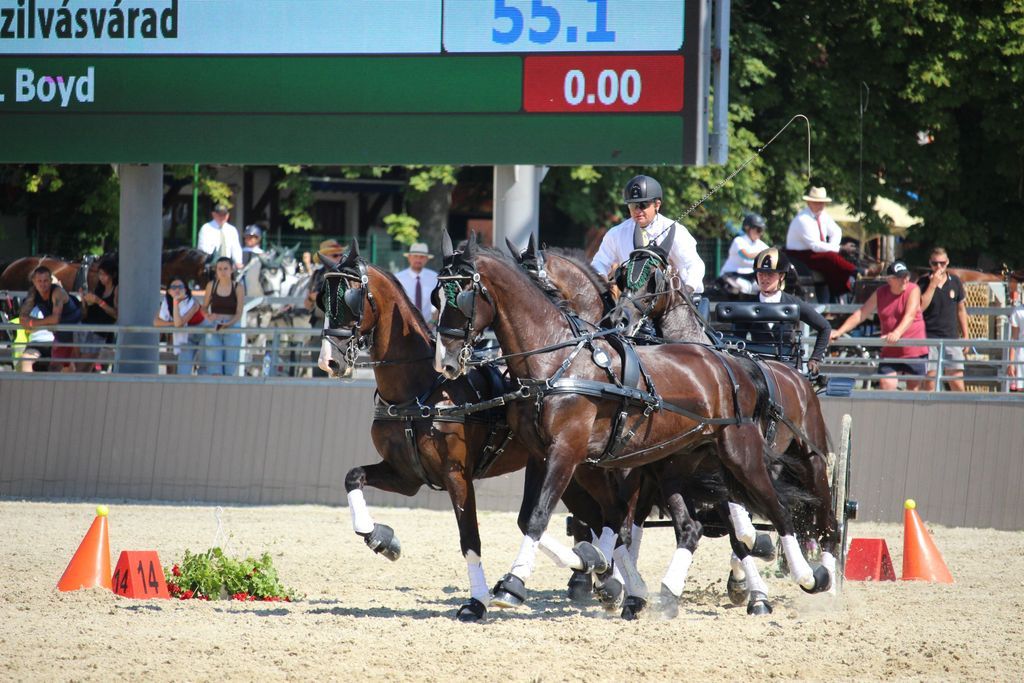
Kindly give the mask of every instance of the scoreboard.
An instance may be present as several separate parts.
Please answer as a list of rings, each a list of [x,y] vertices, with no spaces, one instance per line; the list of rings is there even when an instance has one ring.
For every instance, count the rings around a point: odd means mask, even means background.
[[[0,162],[399,164],[702,164],[706,150],[709,0],[74,0],[0,0]]]

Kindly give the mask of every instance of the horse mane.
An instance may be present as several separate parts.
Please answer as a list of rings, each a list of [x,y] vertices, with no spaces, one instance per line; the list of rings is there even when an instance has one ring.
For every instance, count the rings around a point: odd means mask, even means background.
[[[601,277],[586,258],[586,254],[582,249],[559,247],[554,247],[543,250],[547,253],[558,256],[568,261],[577,266],[580,271],[585,274],[599,292],[607,292],[609,288],[607,280]]]
[[[563,298],[560,291],[552,285],[541,283],[534,279],[508,255],[497,249],[477,245],[475,248],[478,254],[486,255],[507,265],[515,273],[514,277],[543,293],[548,300],[557,308],[562,311],[568,310],[569,302]]]
[[[398,280],[396,275],[389,271],[372,264],[367,264],[372,268],[381,274],[400,292],[404,295],[405,291],[403,286]],[[410,302],[409,307],[412,311],[415,320],[425,334],[429,339],[429,327],[420,310]]]

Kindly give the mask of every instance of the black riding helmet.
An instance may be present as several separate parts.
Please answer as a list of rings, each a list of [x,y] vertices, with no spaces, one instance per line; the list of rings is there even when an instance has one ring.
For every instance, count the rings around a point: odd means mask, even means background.
[[[742,229],[744,232],[751,228],[757,228],[763,231],[766,230],[766,221],[762,215],[755,213],[749,213],[745,215],[742,225]]]
[[[787,273],[789,269],[789,261],[787,256],[777,248],[773,247],[762,251],[755,256],[754,267],[755,272],[777,272],[783,274]]]
[[[638,175],[627,182],[623,192],[623,201],[628,204],[638,202],[658,200],[662,199],[663,193],[660,183],[652,177],[644,175]]]

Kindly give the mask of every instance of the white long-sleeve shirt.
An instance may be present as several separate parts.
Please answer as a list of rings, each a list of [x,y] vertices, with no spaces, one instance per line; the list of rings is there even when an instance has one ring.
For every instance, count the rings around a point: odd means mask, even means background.
[[[770,247],[759,238],[753,241],[746,232],[734,238],[730,246],[728,257],[719,274],[732,273],[748,274],[753,273],[754,260],[757,254]]]
[[[433,318],[435,310],[431,302],[431,295],[437,284],[437,272],[425,267],[419,273],[422,297],[420,311],[425,320],[429,323]],[[415,287],[417,274],[410,267],[396,273],[396,277],[403,287],[410,300],[415,303]]]
[[[211,221],[201,227],[198,234],[197,247],[208,254],[212,254],[219,249],[221,257],[229,257],[239,268],[243,262],[243,254],[238,232],[236,227],[226,222],[220,227],[215,221]]]
[[[842,235],[842,230],[830,216],[823,209],[816,218],[809,208],[805,206],[792,220],[788,228],[786,243],[786,249],[819,252],[839,252]],[[823,232],[826,240],[820,239]]]
[[[703,279],[705,274],[705,264],[697,253],[696,241],[682,224],[673,221],[657,213],[654,219],[643,231],[647,236],[649,242],[660,244],[666,238],[670,227],[675,223],[676,229],[673,243],[669,256],[670,263],[679,273],[683,283],[691,287],[696,294],[704,291]],[[600,273],[605,274],[609,273],[613,265],[624,263],[634,249],[633,238],[636,222],[630,218],[612,228],[605,234],[600,247],[591,262],[592,267]]]

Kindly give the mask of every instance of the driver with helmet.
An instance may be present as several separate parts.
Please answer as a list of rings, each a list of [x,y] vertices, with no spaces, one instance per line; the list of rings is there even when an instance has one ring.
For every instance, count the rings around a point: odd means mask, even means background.
[[[800,322],[807,324],[817,335],[814,347],[807,365],[808,374],[812,376],[817,375],[830,339],[831,326],[827,320],[808,303],[784,291],[786,274],[790,271],[790,264],[786,255],[777,248],[769,248],[759,253],[754,260],[754,268],[760,290],[759,301],[766,303],[785,303],[798,305]],[[741,334],[749,334],[752,343],[790,344],[795,334],[788,322],[759,322],[746,324],[736,331]]]
[[[624,188],[623,199],[629,210],[630,218],[615,226],[606,233],[598,250],[591,262],[592,267],[599,273],[610,275],[615,267],[627,260],[634,248],[634,230],[637,226],[641,228],[645,246],[652,243],[660,244],[665,238],[673,224],[677,226],[669,257],[670,264],[678,272],[682,282],[687,285],[697,294],[704,291],[703,280],[706,266],[697,252],[695,240],[683,226],[659,213],[662,202],[663,191],[657,180],[644,174],[630,179]]]

